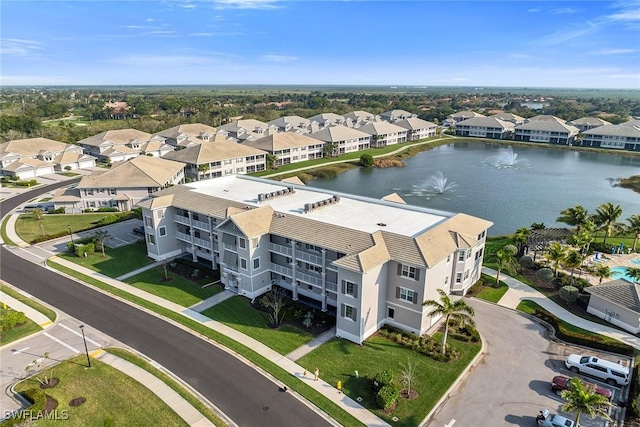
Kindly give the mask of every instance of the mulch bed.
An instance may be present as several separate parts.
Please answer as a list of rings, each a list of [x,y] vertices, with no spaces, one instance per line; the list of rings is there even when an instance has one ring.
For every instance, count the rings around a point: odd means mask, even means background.
[[[398,405],[398,401],[397,400],[387,409],[380,409],[380,412],[384,414],[389,415],[396,409]]]
[[[69,406],[72,407],[76,407],[81,405],[86,402],[86,398],[84,397],[76,397],[69,402]]]
[[[400,396],[406,400],[414,400],[418,398],[419,397],[419,393],[415,390],[411,390],[408,394],[408,390],[406,389],[404,389],[400,392]]]
[[[46,402],[44,408],[44,412],[47,413],[51,412],[57,408],[58,406],[58,401],[52,397],[48,395],[46,395]]]
[[[55,378],[50,378],[47,382],[40,384],[40,389],[47,389],[55,387],[59,382],[59,379],[54,377]]]

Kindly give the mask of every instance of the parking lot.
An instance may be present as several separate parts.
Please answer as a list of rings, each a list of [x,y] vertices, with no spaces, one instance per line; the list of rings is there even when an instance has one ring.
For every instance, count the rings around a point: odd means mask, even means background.
[[[535,419],[540,410],[547,408],[556,414],[565,402],[550,389],[551,379],[558,374],[570,377],[579,376],[584,380],[614,390],[613,402],[626,401],[627,386],[622,389],[610,386],[596,379],[573,374],[564,365],[565,356],[573,353],[593,355],[617,362],[620,357],[548,340],[546,329],[535,321],[514,311],[477,300],[467,300],[476,310],[475,321],[487,344],[487,351],[484,358],[472,371],[460,388],[444,405],[430,422],[430,426],[536,426]],[[584,427],[604,426],[604,420],[593,420],[583,414],[579,423]],[[616,418],[620,409],[617,405],[613,407],[612,417]],[[567,418],[574,419],[575,415],[571,414]]]

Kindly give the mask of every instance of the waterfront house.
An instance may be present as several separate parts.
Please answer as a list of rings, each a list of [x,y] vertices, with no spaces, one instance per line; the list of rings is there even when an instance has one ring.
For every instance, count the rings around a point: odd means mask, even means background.
[[[291,132],[279,133],[271,135],[252,141],[245,141],[242,145],[255,148],[272,154],[276,157],[275,162],[275,166],[279,166],[308,160],[322,158],[324,153],[324,143],[314,138],[300,134]]]
[[[455,131],[455,135],[464,136],[498,139],[506,139],[512,136],[515,126],[514,124],[500,119],[489,117],[476,117],[460,121],[454,124]]]
[[[528,122],[521,125],[515,126],[514,137],[515,141],[538,142],[568,145],[573,143],[576,136],[579,132],[578,128],[574,126],[566,124],[565,121],[556,117],[547,115],[531,117]]]
[[[579,119],[568,121],[567,124],[574,126],[578,128],[581,133],[586,131],[600,126],[611,125],[611,123],[600,118],[596,117],[584,117]]]
[[[504,121],[513,123],[515,125],[519,125],[525,123],[526,119],[525,118],[515,114],[511,113],[503,112],[499,112],[488,117],[492,118],[499,119]]]
[[[583,133],[581,145],[583,146],[601,148],[635,151],[640,151],[640,125],[636,126],[622,124],[620,125],[611,125],[601,126],[588,130]]]
[[[340,125],[336,126],[331,126],[312,133],[307,136],[322,141],[327,144],[331,144],[331,154],[336,155],[355,151],[364,150],[370,148],[371,135],[360,130]]]
[[[415,141],[436,136],[438,126],[431,122],[420,119],[416,117],[411,117],[406,119],[397,120],[393,122],[394,125],[399,126],[407,130],[407,134],[406,141]]]
[[[407,141],[407,129],[385,121],[378,122],[371,122],[362,125],[357,129],[370,135],[371,135],[370,144],[370,148],[378,148],[405,142]]]

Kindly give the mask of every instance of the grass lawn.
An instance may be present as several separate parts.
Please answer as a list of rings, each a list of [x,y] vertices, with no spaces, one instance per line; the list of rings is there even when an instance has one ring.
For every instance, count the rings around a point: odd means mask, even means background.
[[[32,299],[29,298],[16,291],[12,288],[0,282],[0,291],[1,291],[28,306],[42,313],[53,322],[57,318],[55,311],[47,307],[46,307]]]
[[[497,288],[492,285],[487,286],[483,286],[482,290],[474,297],[485,300],[490,302],[497,303],[508,290],[508,286],[503,282],[501,281]]]
[[[154,262],[146,256],[147,252],[146,245],[134,243],[114,249],[108,248],[105,249],[106,258],[102,256],[102,252],[98,251],[86,258],[82,258],[67,252],[57,255],[60,257],[110,277],[114,278],[150,264]]]
[[[284,325],[277,329],[268,328],[268,317],[267,313],[253,309],[250,305],[250,300],[243,297],[237,296],[229,299],[209,309],[205,310],[202,314],[237,330],[261,342],[281,354],[285,355],[311,340],[313,336],[307,332],[289,325]]]
[[[0,227],[0,236],[1,236],[4,243],[8,245],[16,246],[15,242],[14,242],[9,238],[6,230],[7,228],[7,222],[9,221],[10,215],[7,215]]]
[[[186,307],[193,305],[222,291],[220,286],[209,286],[201,289],[200,285],[171,272],[167,275],[173,279],[168,282],[163,282],[164,278],[164,271],[162,267],[158,267],[146,271],[125,280],[126,283],[153,294]]]
[[[26,318],[24,323],[13,328],[5,331],[0,332],[0,345],[4,345],[30,335],[41,330],[42,328],[32,320],[28,318]],[[5,310],[0,310],[3,312]]]
[[[317,366],[322,379],[335,387],[338,380],[342,381],[343,392],[354,400],[362,396],[362,405],[394,426],[413,427],[418,425],[465,368],[481,348],[480,344],[468,344],[450,339],[448,345],[461,350],[461,357],[456,361],[449,363],[438,362],[377,335],[374,335],[366,341],[363,347],[341,339],[333,339],[296,362],[312,373]],[[395,381],[399,379],[402,369],[401,364],[406,364],[408,360],[416,365],[416,376],[412,385],[419,394],[419,398],[410,401],[399,397],[397,407],[392,413],[387,415],[376,409],[375,397],[371,389],[371,383],[374,376],[384,370],[393,370]],[[399,418],[398,422],[391,421],[394,416]],[[357,369],[359,378],[354,375]],[[436,340],[441,338],[436,334]]]
[[[27,242],[31,242],[35,239],[44,235],[44,234],[53,236],[62,233],[68,233],[68,227],[70,224],[72,232],[76,232],[95,228],[98,220],[113,213],[105,212],[101,213],[89,213],[73,215],[71,214],[42,214],[39,221],[36,214],[23,214],[17,219],[15,229],[18,236],[23,240]]]
[[[123,373],[97,360],[92,360],[91,367],[87,369],[85,356],[81,355],[61,363],[54,367],[51,373],[60,380],[58,385],[44,391],[58,401],[57,411],[68,410],[68,420],[63,421],[65,426],[134,426],[188,426],[169,406],[144,386]],[[19,392],[40,386],[35,377],[19,383],[15,388]],[[60,420],[37,420],[37,427],[60,426]],[[76,397],[86,397],[86,403],[76,407],[70,407],[69,402]]]

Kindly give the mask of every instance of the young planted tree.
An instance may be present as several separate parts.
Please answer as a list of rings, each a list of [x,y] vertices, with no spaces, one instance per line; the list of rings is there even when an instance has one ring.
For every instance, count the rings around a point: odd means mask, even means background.
[[[435,309],[430,313],[435,316],[442,315],[445,319],[445,329],[442,342],[442,355],[446,354],[446,345],[449,323],[452,318],[457,318],[464,316],[473,317],[475,313],[473,308],[467,305],[463,299],[452,301],[443,289],[436,289],[440,296],[440,300],[427,300],[423,302],[423,306],[429,306]]]
[[[111,236],[108,231],[104,230],[98,230],[93,233],[93,237],[99,242],[101,249],[103,258],[104,257],[106,257],[105,250],[105,241],[112,237]]]
[[[39,208],[35,208],[33,211],[33,214],[35,214],[38,220],[42,220],[43,210]]]
[[[415,386],[415,380],[417,372],[417,364],[413,362],[408,358],[406,364],[401,364],[402,371],[400,375],[400,381],[405,390],[403,390],[406,398],[411,398],[411,388],[413,383]]]
[[[281,288],[274,288],[263,296],[259,301],[262,305],[270,310],[269,321],[271,325],[279,325],[284,317],[285,313],[286,301],[287,296],[285,291]]]
[[[608,408],[613,405],[606,397],[595,392],[594,388],[588,386],[578,378],[572,378],[570,381],[571,386],[562,392],[561,397],[567,402],[562,406],[563,411],[576,414],[574,425],[578,427],[581,414],[586,414],[592,419],[598,416],[610,421],[608,414]]]

